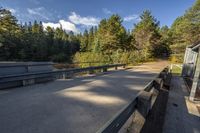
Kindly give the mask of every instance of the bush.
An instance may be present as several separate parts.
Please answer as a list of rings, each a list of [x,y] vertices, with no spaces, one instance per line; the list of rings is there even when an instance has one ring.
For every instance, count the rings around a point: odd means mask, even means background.
[[[185,53],[185,49],[187,45],[188,44],[182,43],[178,43],[176,44],[170,45],[170,47],[172,54],[181,54]]]
[[[113,53],[110,55],[106,55],[102,53],[86,52],[80,53],[76,53],[74,57],[74,63],[78,63],[79,65],[79,67],[98,66],[101,65],[110,64],[123,63],[133,65],[146,61],[148,60],[145,60],[145,57],[142,51],[124,52],[118,52],[120,51]]]
[[[170,61],[173,63],[183,63],[184,55],[185,54],[172,54],[170,57]]]
[[[116,53],[112,55],[113,62],[116,63],[124,63],[133,65],[139,63],[146,60],[145,59],[145,58],[141,51],[139,52],[140,51],[135,51],[133,52],[126,52]]]
[[[82,52],[84,53],[76,53],[74,57],[74,63],[78,63],[78,66],[81,67],[97,66],[108,64],[110,64],[109,57],[106,55],[101,54],[103,53],[86,52]]]

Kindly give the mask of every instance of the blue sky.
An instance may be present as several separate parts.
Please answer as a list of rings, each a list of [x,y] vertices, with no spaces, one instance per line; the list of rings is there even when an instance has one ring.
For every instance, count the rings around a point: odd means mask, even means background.
[[[160,25],[166,25],[170,26],[177,17],[183,15],[186,10],[191,7],[195,0],[165,0],[167,1],[161,0],[123,0],[125,1],[120,0],[116,1],[112,0],[0,0],[0,6],[7,8],[15,15],[20,22],[25,22],[37,20],[39,21],[43,21],[44,26],[51,26],[56,28],[60,26],[60,24],[67,30],[71,30],[75,32],[79,32],[86,28],[97,25],[102,18],[108,18],[112,14],[116,13],[120,15],[124,21],[123,24],[127,29],[133,29],[133,24],[139,22],[139,15],[145,10],[150,10],[155,17],[160,21]]]

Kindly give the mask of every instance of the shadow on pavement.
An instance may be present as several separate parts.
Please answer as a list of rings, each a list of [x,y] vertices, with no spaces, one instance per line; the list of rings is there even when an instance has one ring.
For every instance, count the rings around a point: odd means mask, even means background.
[[[73,133],[92,133],[96,131],[116,113],[131,101],[138,92],[143,89],[145,85],[149,83],[157,73],[145,72],[137,72],[129,70],[125,71],[121,71],[109,72],[104,75],[88,77],[83,77],[66,80],[57,80],[53,82],[49,82],[44,84],[40,84],[12,89],[0,90],[0,126],[0,131],[8,133],[45,133],[43,132],[53,133],[57,132],[62,133],[68,132]]]

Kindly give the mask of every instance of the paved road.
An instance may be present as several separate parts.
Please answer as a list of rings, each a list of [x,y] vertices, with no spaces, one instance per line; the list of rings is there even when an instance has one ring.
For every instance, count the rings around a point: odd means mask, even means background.
[[[107,73],[103,75],[92,76],[81,78],[76,78],[69,80],[57,80],[53,82],[11,89],[4,90],[0,90],[0,132],[3,133],[92,133],[96,131],[108,121],[117,112],[131,101],[138,92],[138,91],[143,89],[145,85],[149,83],[166,64],[166,62],[158,62],[156,63],[148,63],[132,69],[113,71]]]

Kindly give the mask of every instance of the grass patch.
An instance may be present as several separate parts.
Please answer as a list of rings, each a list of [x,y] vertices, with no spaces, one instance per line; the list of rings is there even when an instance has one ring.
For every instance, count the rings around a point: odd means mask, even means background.
[[[182,66],[181,68],[180,64],[173,64],[172,69],[171,71],[173,75],[179,75],[180,77],[182,70]]]

